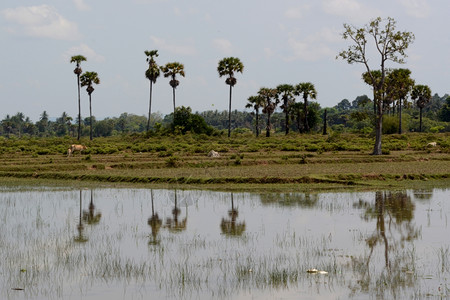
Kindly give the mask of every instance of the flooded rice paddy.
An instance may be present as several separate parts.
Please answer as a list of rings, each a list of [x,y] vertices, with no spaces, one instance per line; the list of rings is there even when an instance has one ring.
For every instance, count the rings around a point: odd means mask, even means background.
[[[2,227],[0,234],[0,299],[298,299],[397,299],[450,298],[450,240],[448,218],[450,214],[450,189],[308,194],[304,193],[276,194],[231,193],[204,191],[128,189],[81,189],[14,187],[0,187],[0,216]]]

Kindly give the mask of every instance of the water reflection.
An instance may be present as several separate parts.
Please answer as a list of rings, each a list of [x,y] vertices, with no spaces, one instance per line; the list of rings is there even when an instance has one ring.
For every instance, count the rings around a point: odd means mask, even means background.
[[[150,245],[157,245],[160,243],[160,239],[158,237],[158,233],[160,229],[162,224],[162,220],[159,217],[157,212],[156,214],[154,207],[153,190],[150,190],[151,204],[152,214],[150,218],[148,220],[148,224],[151,228],[151,237],[152,237],[149,242]]]
[[[83,220],[89,225],[95,225],[99,223],[102,216],[101,212],[95,212],[96,208],[94,204],[93,197],[93,192],[91,188],[90,193],[90,198],[89,209],[84,211],[83,214]]]
[[[88,238],[85,236],[84,231],[84,226],[82,220],[82,190],[80,190],[79,193],[79,221],[77,227],[77,229],[78,235],[74,237],[74,241],[78,243],[84,243],[88,241]]]
[[[404,251],[406,249],[406,243],[411,243],[420,236],[421,232],[419,228],[412,222],[414,218],[415,204],[411,201],[411,197],[404,192],[393,192],[377,191],[375,194],[375,202],[360,200],[353,207],[363,209],[362,219],[367,222],[375,221],[375,230],[366,237],[365,241],[369,251],[358,257],[354,257],[352,260],[353,269],[358,279],[358,286],[353,286],[353,293],[357,290],[367,292],[372,289],[377,290],[383,296],[386,289],[390,289],[392,295],[396,295],[397,291],[401,287],[414,285],[414,265],[414,258],[411,251]],[[384,257],[384,268],[377,264],[377,261],[372,262],[372,260],[377,254],[378,248]],[[373,287],[374,282],[377,284]]]
[[[245,230],[246,226],[245,221],[240,222],[236,222],[239,214],[238,209],[234,207],[234,202],[233,193],[231,193],[231,208],[228,212],[229,219],[222,218],[221,225],[220,223],[221,232],[226,235],[229,236],[242,236]]]
[[[181,211],[179,207],[178,209],[177,191],[175,188],[174,193],[174,207],[172,210],[172,214],[173,218],[167,218],[165,227],[169,229],[170,232],[175,232],[173,233],[180,232],[186,230],[187,220],[188,211],[187,207],[187,203],[185,200],[185,209],[186,209],[184,218],[180,220],[179,217],[181,213]]]
[[[276,204],[289,207],[294,206],[302,207],[306,208],[310,208],[314,207],[317,203],[319,198],[317,193],[313,194],[309,193],[270,193],[266,194],[260,194],[262,204],[267,205],[272,204]]]
[[[89,191],[45,188],[3,188],[0,192],[0,218],[3,227],[0,236],[0,299],[20,300],[25,299],[147,299],[149,294],[154,299],[346,299],[417,299],[450,297],[450,239],[448,235],[448,216],[450,212],[450,190],[433,189],[431,199],[424,201],[416,198],[417,191],[391,192],[258,194],[254,193],[226,193],[207,191],[188,191],[133,189],[95,189],[91,191],[91,200],[87,199]],[[329,272],[324,274],[306,272],[312,268]],[[11,288],[24,288],[20,295]],[[189,205],[189,228],[186,223]],[[192,204],[185,199],[196,199]]]

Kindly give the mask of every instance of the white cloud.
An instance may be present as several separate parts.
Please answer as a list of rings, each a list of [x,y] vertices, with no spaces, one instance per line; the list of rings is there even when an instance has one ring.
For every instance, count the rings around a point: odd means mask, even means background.
[[[295,19],[299,19],[303,17],[305,12],[309,11],[310,7],[309,5],[301,5],[303,6],[294,7],[290,8],[285,11],[285,16],[288,18]]]
[[[431,12],[431,10],[427,0],[400,0],[400,2],[405,8],[408,15],[419,18],[425,18],[429,16]]]
[[[212,43],[213,43],[213,46],[224,54],[229,55],[231,55],[233,51],[233,47],[230,41],[226,39],[222,39],[218,38],[220,39],[214,39]]]
[[[150,37],[150,38],[157,48],[168,51],[169,52],[173,54],[184,55],[190,56],[191,55],[195,55],[197,52],[194,46],[190,45],[179,45],[172,43],[168,42],[164,39],[153,36]]]
[[[362,4],[361,1],[355,0],[323,0],[322,5],[324,11],[328,14],[340,16],[345,17],[353,21],[366,21],[370,19],[374,18],[382,14],[380,10],[369,7]]]
[[[310,35],[303,39],[300,39],[294,36],[290,37],[288,40],[288,44],[292,51],[292,55],[286,58],[288,60],[295,60],[299,59],[309,61],[315,61],[325,57],[330,57],[334,58],[337,52],[331,48],[333,44],[341,41],[340,37],[338,32],[332,29],[328,28],[324,28],[319,32]]]
[[[81,45],[73,47],[66,51],[63,55],[63,57],[65,61],[69,61],[72,56],[77,55],[82,55],[86,57],[88,61],[102,62],[106,61],[104,57],[98,54],[86,44],[81,44]]]
[[[17,33],[35,37],[56,39],[63,40],[75,40],[80,38],[81,36],[75,23],[69,21],[60,15],[54,7],[46,5],[42,5],[38,6],[20,7],[6,9],[1,12],[5,19],[11,23],[13,27],[10,27],[8,31],[12,33]]]
[[[73,0],[78,10],[82,11],[86,11],[90,10],[90,6],[85,3],[84,0]]]

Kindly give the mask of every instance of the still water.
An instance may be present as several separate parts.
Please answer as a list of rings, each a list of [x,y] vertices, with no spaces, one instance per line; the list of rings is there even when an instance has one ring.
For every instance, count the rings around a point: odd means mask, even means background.
[[[450,298],[450,240],[448,220],[450,213],[450,189],[336,193],[314,193],[265,194],[178,190],[116,189],[83,189],[16,187],[2,186],[0,190],[0,299],[298,299],[395,299]]]

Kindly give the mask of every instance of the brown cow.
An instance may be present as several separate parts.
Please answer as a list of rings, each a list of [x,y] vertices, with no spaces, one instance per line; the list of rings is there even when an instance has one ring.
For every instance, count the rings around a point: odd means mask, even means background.
[[[68,151],[68,156],[71,156],[75,151],[79,151],[81,155],[83,151],[87,149],[88,148],[84,145],[82,145],[72,144],[68,149],[67,153]]]

